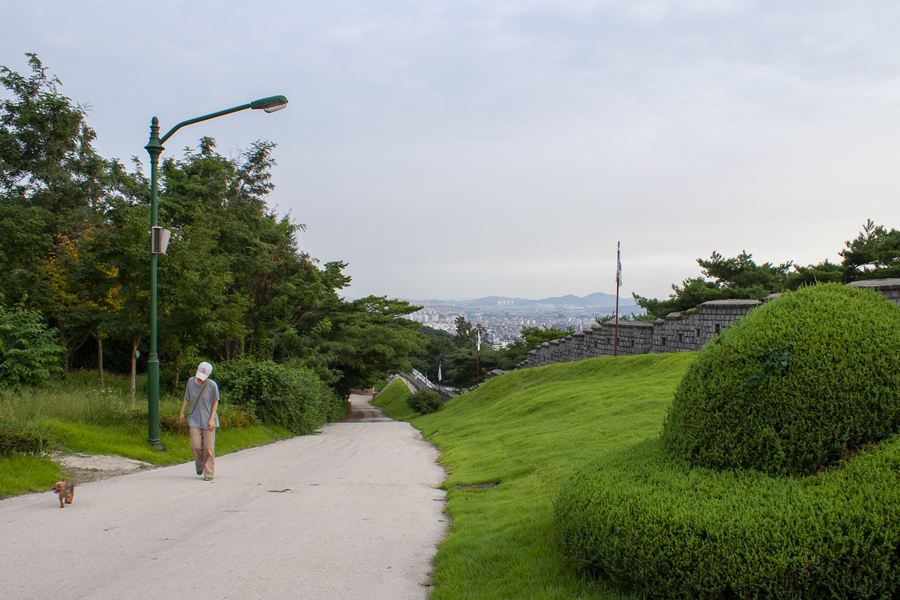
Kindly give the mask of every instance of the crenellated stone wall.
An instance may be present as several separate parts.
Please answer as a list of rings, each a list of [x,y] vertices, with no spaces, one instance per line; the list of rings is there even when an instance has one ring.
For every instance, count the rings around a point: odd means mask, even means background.
[[[864,280],[852,282],[847,285],[865,289],[871,289],[877,291],[887,298],[900,305],[900,278],[890,278],[884,279]]]
[[[520,364],[519,368],[563,362],[571,362],[599,356],[612,355],[615,337],[615,322],[607,322],[557,340],[544,343],[528,352],[528,358]],[[620,321],[618,341],[619,345],[619,354],[628,355],[648,353],[653,343],[653,324],[645,322],[628,322]]]
[[[654,322],[654,331],[652,353],[687,351],[699,350],[706,343],[730,325],[742,318],[752,309],[762,304],[765,300],[717,300],[704,303],[694,309],[688,311],[672,313]]]
[[[752,309],[777,296],[776,294],[762,300],[717,300],[707,302],[687,311],[672,313],[651,323],[643,322],[619,321],[618,342],[618,355],[690,351],[698,350],[727,327],[741,319]],[[562,339],[546,342],[528,352],[527,359],[518,365],[518,369],[564,362],[569,362],[614,354],[615,322],[609,321]],[[900,278],[851,282],[847,285],[877,291],[895,303],[900,304]]]

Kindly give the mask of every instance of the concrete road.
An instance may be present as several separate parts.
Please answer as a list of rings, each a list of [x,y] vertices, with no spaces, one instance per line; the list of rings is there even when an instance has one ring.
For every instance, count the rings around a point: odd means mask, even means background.
[[[447,531],[443,491],[436,488],[445,477],[436,461],[438,453],[410,424],[390,421],[359,396],[352,398],[357,421],[326,425],[321,434],[305,436],[220,457],[216,461],[216,480],[207,483],[195,474],[192,463],[140,472],[77,486],[73,503],[60,510],[57,496],[49,492],[0,500],[0,596],[6,600],[38,598],[93,599],[254,599],[313,598],[327,600],[417,600],[427,597],[431,559]]]

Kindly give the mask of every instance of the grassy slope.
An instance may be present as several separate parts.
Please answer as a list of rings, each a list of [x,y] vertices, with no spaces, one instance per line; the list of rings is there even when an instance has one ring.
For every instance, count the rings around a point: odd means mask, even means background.
[[[391,384],[372,400],[372,404],[379,406],[389,414],[393,419],[398,420],[409,421],[418,414],[413,411],[407,406],[406,401],[412,394],[406,384],[399,380],[394,380]]]
[[[630,357],[607,357],[514,372],[489,381],[474,392],[455,398],[436,414],[414,418],[411,422],[442,449],[441,461],[448,470],[448,511],[452,518],[451,534],[436,554],[432,600],[487,599],[513,598],[554,599],[582,598],[611,599],[620,597],[616,591],[605,589],[600,583],[584,581],[554,549],[552,505],[560,490],[577,467],[607,451],[657,435],[677,383],[693,359],[694,352]],[[455,489],[459,486],[497,482],[498,486],[484,489]],[[395,408],[396,401],[382,406],[390,415]]]
[[[35,491],[49,491],[55,482],[64,478],[64,474],[57,463],[47,458],[27,455],[14,455],[10,457],[0,457],[0,498]]]

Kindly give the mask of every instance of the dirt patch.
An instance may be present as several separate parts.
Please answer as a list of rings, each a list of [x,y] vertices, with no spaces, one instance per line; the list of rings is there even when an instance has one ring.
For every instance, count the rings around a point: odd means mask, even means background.
[[[460,485],[454,486],[454,489],[459,490],[482,489],[487,489],[495,487],[500,484],[496,482],[491,483],[476,484],[466,485]]]
[[[152,464],[134,459],[123,458],[119,456],[103,455],[69,454],[55,453],[49,457],[58,463],[69,479],[77,483],[83,483],[95,481],[129,473],[144,469],[155,468]]]

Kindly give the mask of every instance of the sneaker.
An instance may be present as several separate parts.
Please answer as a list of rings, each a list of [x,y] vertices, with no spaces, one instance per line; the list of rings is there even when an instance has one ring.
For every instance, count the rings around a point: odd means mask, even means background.
[[[200,470],[196,471],[196,472],[198,476],[202,476],[203,475],[203,471],[201,470]]]
[[[213,478],[208,476],[206,477],[204,477],[205,482],[206,481],[210,481],[214,479]]]

